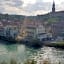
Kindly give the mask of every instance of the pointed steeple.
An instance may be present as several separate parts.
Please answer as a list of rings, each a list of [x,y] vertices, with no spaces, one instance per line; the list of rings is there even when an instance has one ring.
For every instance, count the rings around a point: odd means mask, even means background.
[[[54,0],[53,0],[52,11],[53,14],[55,11],[55,4]]]

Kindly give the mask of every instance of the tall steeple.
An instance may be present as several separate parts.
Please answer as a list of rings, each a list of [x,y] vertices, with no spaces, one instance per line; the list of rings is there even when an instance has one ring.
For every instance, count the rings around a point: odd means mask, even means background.
[[[53,14],[55,11],[55,4],[54,0],[53,0],[52,11]]]

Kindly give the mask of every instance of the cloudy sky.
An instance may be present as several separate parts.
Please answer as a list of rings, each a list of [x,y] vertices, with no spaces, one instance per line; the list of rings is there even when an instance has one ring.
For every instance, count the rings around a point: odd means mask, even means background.
[[[51,11],[52,7],[53,0],[0,0],[0,13],[2,13],[7,14],[5,13],[12,14],[25,15],[29,15],[27,16],[32,15],[45,14]],[[56,11],[59,11],[64,10],[64,0],[55,0],[56,7]]]

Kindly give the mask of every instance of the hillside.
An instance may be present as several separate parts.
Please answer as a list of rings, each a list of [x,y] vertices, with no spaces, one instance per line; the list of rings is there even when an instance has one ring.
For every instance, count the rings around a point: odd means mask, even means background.
[[[25,16],[19,15],[12,15],[4,14],[0,14],[0,21],[5,20],[16,21],[16,20],[19,21],[24,21]]]
[[[27,16],[27,18],[29,19],[42,21],[57,20],[61,20],[59,21],[64,20],[64,11],[58,11],[60,12],[51,13],[51,12],[47,14],[43,15],[31,16]],[[4,19],[13,20],[24,20],[24,19],[26,16],[20,15],[12,15],[4,14],[0,14],[0,20]]]

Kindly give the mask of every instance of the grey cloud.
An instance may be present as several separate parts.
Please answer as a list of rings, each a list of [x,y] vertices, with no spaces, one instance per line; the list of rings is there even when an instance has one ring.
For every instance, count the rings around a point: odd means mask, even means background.
[[[34,4],[32,5],[28,4],[28,5],[25,9],[30,12],[34,11],[43,10],[47,11],[51,10],[52,4],[49,2],[42,2],[39,0]],[[30,6],[29,7],[29,5],[30,5]]]
[[[29,12],[28,13],[28,14],[32,14],[32,12],[42,10],[45,11],[51,11],[52,7],[52,3],[50,2],[42,2],[42,0],[36,0],[36,3],[32,4],[29,3],[29,5],[28,3],[26,7],[22,7],[22,5],[25,3],[21,0],[0,0],[0,13],[3,12],[7,12],[12,14],[16,14],[15,13],[14,11],[10,12],[4,9],[6,8],[5,5],[9,6],[10,7],[16,7],[16,8],[25,10],[25,13]],[[62,2],[61,5],[57,5],[56,3],[56,9],[58,10],[62,9],[63,11],[64,8],[60,6],[64,6],[64,2]],[[35,13],[36,13],[37,12],[35,12]],[[22,12],[22,14],[23,14],[23,13]]]
[[[20,0],[0,0],[0,4],[4,5],[2,4],[7,5],[17,7],[19,7],[24,3]]]
[[[23,3],[21,0],[0,0],[0,13],[12,13],[14,12],[10,12],[6,10],[6,6],[11,7],[15,7],[19,9],[20,5],[21,7]]]
[[[61,4],[56,4],[56,6],[55,6],[57,11],[64,11],[64,2],[59,3]]]
[[[24,3],[20,0],[12,0],[12,1],[14,4],[11,3],[12,6],[14,6],[18,7],[22,5]]]
[[[0,13],[1,13],[5,12],[5,8],[0,7]]]
[[[64,6],[64,2],[62,2],[61,5]]]

